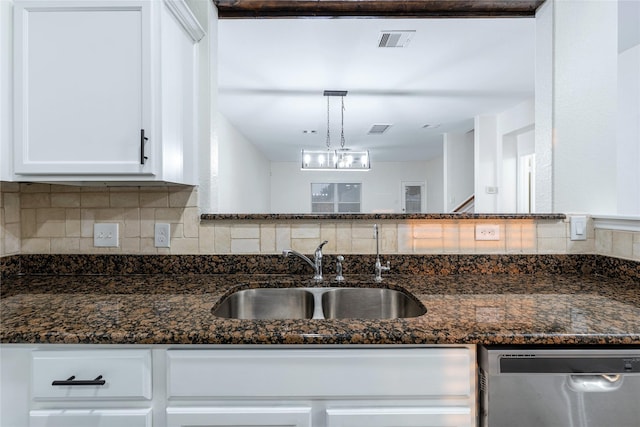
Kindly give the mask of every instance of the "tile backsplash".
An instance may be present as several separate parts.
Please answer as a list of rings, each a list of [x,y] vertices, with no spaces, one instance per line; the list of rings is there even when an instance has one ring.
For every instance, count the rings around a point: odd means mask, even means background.
[[[329,240],[324,251],[329,254],[375,254],[375,241],[373,237],[373,223],[380,225],[380,251],[384,254],[599,254],[640,261],[640,232],[595,229],[589,222],[587,241],[570,241],[568,221],[531,219],[391,220],[370,221],[364,220],[226,220],[200,221],[196,188],[183,186],[138,187],[72,186],[41,184],[2,183],[0,202],[0,255],[30,254],[277,254],[288,248],[311,254],[320,241]],[[98,248],[93,246],[93,226],[96,222],[119,223],[120,243],[118,248]],[[154,247],[154,223],[171,223],[171,248]],[[475,224],[494,224],[499,226],[499,241],[476,241]]]

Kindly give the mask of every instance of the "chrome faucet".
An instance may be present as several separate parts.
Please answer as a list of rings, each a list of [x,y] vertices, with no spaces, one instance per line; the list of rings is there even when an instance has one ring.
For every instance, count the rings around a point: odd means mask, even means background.
[[[314,270],[315,274],[313,278],[318,281],[323,280],[322,271],[322,247],[329,242],[325,240],[316,248],[314,255],[314,261],[312,261],[306,256],[296,251],[291,249],[285,250],[284,249],[282,253],[284,257],[288,257],[290,255],[294,255],[308,263]]]
[[[374,223],[374,237],[376,240],[376,250],[375,273],[375,281],[380,283],[383,279],[381,273],[384,271],[390,271],[390,263],[391,262],[387,261],[386,266],[383,266],[380,259],[379,250],[379,238],[378,225]]]

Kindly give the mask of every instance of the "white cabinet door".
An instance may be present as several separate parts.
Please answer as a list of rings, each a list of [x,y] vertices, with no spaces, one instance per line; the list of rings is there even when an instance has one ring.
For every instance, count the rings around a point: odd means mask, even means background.
[[[330,409],[326,410],[327,420],[327,427],[472,427],[471,409],[468,407],[368,407],[366,408],[350,408]]]
[[[311,407],[191,407],[168,407],[167,412],[167,427],[229,427],[233,426],[252,427],[311,427]]]
[[[59,410],[35,410],[30,412],[30,427],[152,427],[151,409],[96,409],[98,410],[88,409]]]
[[[15,130],[14,169],[15,174],[77,174],[86,175],[109,174],[151,174],[152,143],[141,140],[141,130],[145,129],[149,138],[153,138],[151,127],[150,25],[151,21],[150,2],[137,0],[97,1],[16,1],[14,12]],[[143,142],[149,162],[141,161]]]

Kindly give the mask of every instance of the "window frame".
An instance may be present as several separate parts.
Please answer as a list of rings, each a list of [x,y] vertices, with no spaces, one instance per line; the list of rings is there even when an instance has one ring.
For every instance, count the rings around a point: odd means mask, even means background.
[[[355,182],[352,181],[348,182],[310,182],[310,212],[314,214],[339,214],[358,213],[362,213],[362,194],[363,186],[362,182]],[[359,189],[358,202],[340,202],[339,197],[339,185],[357,185]],[[330,202],[315,202],[314,203],[313,185],[324,185],[333,187],[333,200]],[[329,205],[329,203],[333,206],[331,212],[327,212],[318,211],[314,210],[314,206],[320,204],[325,205]],[[340,212],[340,205],[358,205],[358,210],[356,211]]]

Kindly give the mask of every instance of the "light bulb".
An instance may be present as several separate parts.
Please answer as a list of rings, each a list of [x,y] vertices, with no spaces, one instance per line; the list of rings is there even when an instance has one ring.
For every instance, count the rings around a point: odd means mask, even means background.
[[[318,162],[320,166],[323,166],[324,164],[324,159],[325,161],[324,155],[320,154],[319,156],[318,154]]]
[[[308,166],[311,160],[311,156],[309,154],[305,154],[303,157],[303,163]]]

